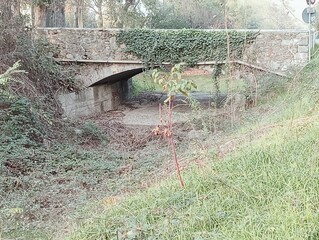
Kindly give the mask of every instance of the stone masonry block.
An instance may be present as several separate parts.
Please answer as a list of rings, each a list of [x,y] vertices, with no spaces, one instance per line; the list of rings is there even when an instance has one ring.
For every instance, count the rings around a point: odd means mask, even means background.
[[[308,46],[298,46],[298,53],[308,53],[309,51],[309,50]]]
[[[296,53],[294,56],[294,60],[297,60],[301,62],[303,61],[307,62],[308,56],[309,58],[308,53]]]
[[[71,54],[69,52],[66,56],[67,59],[73,59],[75,57]]]
[[[293,39],[288,39],[290,40],[282,40],[281,45],[286,46],[292,45],[294,43]]]
[[[299,46],[308,46],[309,39],[307,38],[301,38],[298,43]]]
[[[281,65],[280,63],[273,61],[272,60],[270,67],[271,65],[271,69],[273,70],[277,70],[280,69]]]

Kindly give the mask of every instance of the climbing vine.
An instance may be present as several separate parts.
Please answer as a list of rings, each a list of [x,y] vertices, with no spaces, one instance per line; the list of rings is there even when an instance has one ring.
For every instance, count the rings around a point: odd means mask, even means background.
[[[218,62],[225,61],[227,57],[227,35],[225,31],[207,31],[190,29],[176,30],[165,30],[165,31],[142,29],[131,29],[118,32],[117,39],[118,43],[125,44],[128,52],[132,53],[143,60],[147,65],[160,64],[164,62],[169,62],[173,64],[184,62],[190,66],[202,61],[214,61]],[[258,34],[257,32],[229,31],[230,43],[230,57],[234,59],[241,58],[245,45],[253,42]]]

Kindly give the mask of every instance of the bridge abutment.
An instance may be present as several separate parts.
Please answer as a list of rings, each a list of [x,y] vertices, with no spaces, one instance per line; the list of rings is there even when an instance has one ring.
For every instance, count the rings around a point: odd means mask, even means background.
[[[121,81],[120,84],[121,88],[121,92],[122,100],[127,100],[131,98],[132,98],[133,90],[133,82],[131,77],[130,79]]]
[[[121,103],[124,97],[123,96],[121,82],[117,82],[115,83],[96,86],[84,89],[77,93],[68,93],[59,95],[59,100],[61,104],[64,111],[64,115],[70,117],[80,117],[85,116],[96,113],[100,113],[112,110],[116,110]]]

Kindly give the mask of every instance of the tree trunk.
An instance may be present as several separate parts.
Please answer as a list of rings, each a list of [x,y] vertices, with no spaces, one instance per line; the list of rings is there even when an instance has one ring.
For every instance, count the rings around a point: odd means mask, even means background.
[[[11,6],[11,1],[7,1],[7,0],[5,1],[1,1],[0,4],[0,17],[1,21],[6,23],[10,21],[11,20],[13,15],[12,12]]]
[[[84,27],[83,16],[83,4],[84,4],[83,0],[79,0],[77,8],[77,27],[82,28]]]
[[[33,16],[34,14],[34,26],[37,27],[46,27],[46,15],[47,7],[44,5],[37,5],[33,7],[34,11]]]
[[[13,3],[13,17],[19,17],[21,12],[21,5],[20,0],[14,0]]]
[[[78,28],[79,26],[78,21],[79,23],[79,12],[78,5],[76,5],[75,8],[74,16],[72,24],[73,24],[72,27]]]
[[[76,28],[83,28],[84,26],[83,17],[84,1],[85,0],[78,0],[76,1],[75,12],[75,24],[74,24]]]
[[[98,5],[98,26],[99,28],[103,28],[104,24],[103,18],[102,5],[102,3],[99,7]]]
[[[46,27],[65,27],[65,5],[64,1],[54,0],[51,4],[47,9],[46,14]]]

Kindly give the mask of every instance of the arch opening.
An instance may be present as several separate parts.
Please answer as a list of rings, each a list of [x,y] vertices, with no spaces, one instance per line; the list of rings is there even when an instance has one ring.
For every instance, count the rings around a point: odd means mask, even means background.
[[[133,69],[121,72],[104,78],[90,85],[89,87],[93,87],[106,84],[109,85],[122,81],[126,81],[136,75],[141,73],[146,70],[148,69],[146,68],[135,68],[137,69]]]

